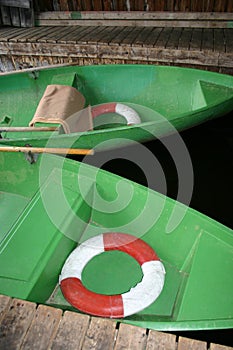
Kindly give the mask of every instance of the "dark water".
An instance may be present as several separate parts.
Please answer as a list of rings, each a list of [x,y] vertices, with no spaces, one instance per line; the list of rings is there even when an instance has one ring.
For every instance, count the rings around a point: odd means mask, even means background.
[[[216,220],[233,229],[233,112],[225,116],[180,133],[189,153],[192,162],[194,177],[194,184],[190,206],[191,207]],[[164,172],[167,187],[166,194],[176,200],[179,183],[175,164],[171,155],[161,141],[157,140],[143,144],[150,150],[161,165]],[[147,177],[144,173],[140,166],[129,160],[120,158],[110,160],[101,167],[109,171],[144,185],[148,185]],[[130,158],[131,153],[139,154],[139,150],[137,146],[133,146],[130,152],[127,148],[116,151],[109,152],[108,159],[112,156],[122,155]],[[153,180],[149,187],[159,192],[164,193],[160,178],[152,174]],[[176,144],[176,139],[172,136],[168,136],[169,144]],[[183,202],[188,205],[184,198]],[[100,159],[103,156],[99,155]]]
[[[194,177],[194,186],[190,206],[195,209],[224,224],[229,227],[233,228],[233,112],[225,116],[206,123],[191,129],[182,132],[180,135],[184,141],[190,155],[193,167]],[[148,185],[147,177],[142,169],[131,160],[130,155],[141,153],[137,146],[132,146],[130,153],[128,148],[122,149],[118,152],[114,151],[105,152],[105,157],[102,155],[96,155],[100,160],[106,157],[110,160],[101,166],[104,169],[144,185]],[[178,184],[178,178],[175,164],[171,155],[161,141],[155,140],[144,144],[153,154],[160,163],[164,173],[167,187],[166,194],[173,198],[177,198]],[[232,330],[216,330],[212,331],[175,332],[175,334],[200,340],[232,346]],[[153,180],[149,187],[160,192],[165,193],[160,178],[153,175]],[[169,136],[169,143],[175,143],[176,141],[173,136]],[[128,160],[123,159],[125,155]],[[120,158],[112,159],[118,156]]]

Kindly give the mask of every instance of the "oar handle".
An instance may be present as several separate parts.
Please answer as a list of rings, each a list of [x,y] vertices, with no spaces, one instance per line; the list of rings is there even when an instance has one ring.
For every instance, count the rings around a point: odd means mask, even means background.
[[[94,151],[91,149],[79,149],[59,148],[53,148],[33,147],[29,147],[11,146],[1,146],[0,148],[0,152],[22,152],[26,153],[30,152],[35,153],[43,153],[60,154],[67,155],[65,154],[72,155],[93,155]]]
[[[40,132],[55,131],[59,129],[56,127],[0,127],[0,133],[3,132]]]

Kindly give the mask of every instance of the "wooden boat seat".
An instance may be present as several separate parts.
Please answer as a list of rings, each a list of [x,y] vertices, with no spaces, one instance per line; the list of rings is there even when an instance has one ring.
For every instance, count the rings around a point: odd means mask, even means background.
[[[25,208],[29,202],[29,198],[24,197],[20,195],[6,192],[0,192],[0,205],[1,209],[0,213],[1,219],[2,225],[1,223],[0,238],[0,246],[7,233],[11,228],[19,216]],[[9,215],[9,206],[11,209],[11,215]]]
[[[11,200],[14,206],[20,202],[21,205],[16,212],[13,206],[12,208],[14,212],[10,222],[6,223],[6,229],[12,226],[8,233],[5,232],[5,238],[1,243],[0,270],[0,284],[3,279],[6,290],[6,295],[8,286],[17,286],[17,291],[21,290],[21,297],[33,300],[36,296],[37,283],[44,292],[44,297],[48,296],[48,291],[56,284],[56,280],[63,263],[70,252],[76,245],[83,233],[91,215],[91,209],[84,201],[83,196],[91,199],[92,193],[92,184],[85,186],[85,193],[81,194],[68,187],[60,186],[60,174],[58,169],[54,169],[39,191],[37,191],[31,200],[12,195],[3,196],[2,200],[5,204]],[[64,204],[63,191],[69,193],[69,198],[73,198],[65,211]],[[50,278],[50,282],[46,286],[41,285],[44,274],[49,274]],[[19,256],[14,253],[19,251]],[[13,201],[17,198],[17,203]],[[34,247],[33,252],[30,247]]]
[[[190,266],[189,277],[186,282],[181,305],[179,311],[179,318],[185,320],[192,313],[193,320],[200,320],[200,314],[203,319],[208,319],[210,316],[210,310],[212,310],[212,317],[217,319],[221,314],[221,317],[225,316],[226,320],[229,316],[229,303],[231,303],[231,298],[227,293],[228,285],[231,289],[231,278],[225,279],[223,271],[232,264],[232,247],[224,242],[215,237],[207,231],[203,230],[201,231],[199,240],[196,241],[195,247],[196,251],[193,255],[192,263]],[[217,286],[225,285],[225,288],[219,292],[221,295],[217,304],[214,301],[214,296],[209,291]],[[206,246],[209,247],[207,257]],[[219,251],[226,252],[221,255],[220,256]],[[198,308],[193,307],[193,305],[198,305]],[[193,294],[192,290],[195,290],[195,294]],[[224,263],[222,260],[224,255]],[[192,296],[192,302],[191,299],[191,294]]]

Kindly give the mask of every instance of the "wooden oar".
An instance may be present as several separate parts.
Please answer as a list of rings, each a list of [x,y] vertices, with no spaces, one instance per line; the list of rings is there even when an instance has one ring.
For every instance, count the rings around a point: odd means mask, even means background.
[[[30,152],[35,153],[43,153],[60,154],[67,155],[65,154],[72,155],[93,155],[94,151],[91,149],[79,149],[59,148],[50,148],[36,147],[32,147],[8,146],[1,146],[0,148],[0,152],[21,152],[26,153]]]
[[[0,133],[3,132],[39,132],[56,131],[59,129],[56,127],[0,127]]]

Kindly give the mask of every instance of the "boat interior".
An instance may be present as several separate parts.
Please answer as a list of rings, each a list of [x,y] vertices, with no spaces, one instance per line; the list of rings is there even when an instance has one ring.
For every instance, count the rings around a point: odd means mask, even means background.
[[[153,321],[184,321],[192,317],[193,321],[204,321],[210,314],[208,307],[217,298],[218,302],[212,311],[214,319],[221,315],[228,316],[227,290],[226,285],[230,284],[229,273],[232,250],[230,243],[232,237],[224,226],[179,203],[130,181],[78,162],[73,162],[62,157],[40,156],[36,163],[30,164],[25,158],[25,154],[1,154],[0,195],[1,214],[0,269],[1,292],[15,297],[73,310],[61,293],[58,282],[61,269],[69,253],[80,243],[91,237],[106,232],[122,232],[129,233],[146,241],[156,252],[165,266],[166,273],[164,289],[158,299],[151,305],[137,314],[127,317],[126,322],[141,322],[145,319]],[[93,291],[105,294],[122,294],[141,281],[142,273],[139,264],[124,253],[111,251],[98,255],[87,264],[82,277],[84,285]],[[176,210],[185,212],[183,219],[170,233],[167,229],[167,224],[171,213],[176,206]],[[218,292],[221,296],[208,294],[209,287],[216,283],[216,277],[219,284]],[[219,254],[220,247],[225,257],[224,262]],[[208,259],[206,259],[206,249],[208,249]],[[216,268],[213,275],[213,263]]]

